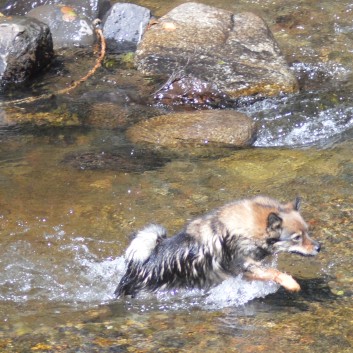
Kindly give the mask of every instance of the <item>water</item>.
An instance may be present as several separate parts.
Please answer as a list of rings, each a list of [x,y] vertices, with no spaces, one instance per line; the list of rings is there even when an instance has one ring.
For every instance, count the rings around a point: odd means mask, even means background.
[[[294,350],[303,349],[305,340],[312,351],[319,351],[322,332],[338,335],[342,341],[339,352],[344,352],[350,341],[346,339],[349,329],[352,291],[351,287],[352,249],[350,245],[352,207],[352,161],[350,140],[331,149],[254,149],[238,151],[224,158],[199,160],[184,158],[174,159],[159,167],[141,173],[112,170],[81,170],[62,163],[68,153],[82,149],[82,140],[96,146],[111,140],[115,132],[93,130],[89,132],[75,132],[68,145],[58,137],[47,139],[46,134],[32,138],[28,135],[21,138],[8,137],[1,147],[13,151],[10,159],[3,158],[0,183],[1,187],[0,309],[2,314],[2,330],[0,341],[5,352],[24,351],[46,346],[55,351],[107,351],[124,347],[138,351],[142,346],[153,352],[165,346],[170,351],[197,350],[231,349],[271,349],[273,336],[277,341],[276,349],[280,352],[289,340]],[[171,234],[181,228],[184,222],[230,200],[259,193],[268,194],[285,201],[299,194],[304,197],[303,212],[313,231],[313,237],[324,244],[324,249],[318,257],[308,259],[290,255],[279,257],[277,266],[298,278],[303,290],[298,294],[291,294],[271,283],[247,282],[240,278],[231,279],[208,291],[178,291],[142,296],[136,299],[114,299],[113,293],[124,270],[123,256],[131,232],[152,221],[164,224]],[[331,349],[337,346],[332,336],[327,336],[326,345]],[[319,332],[301,326],[317,327],[317,320],[321,320]],[[290,330],[283,336],[280,329]]]
[[[353,124],[353,117],[351,105],[351,84],[344,84],[350,77],[350,72],[340,65],[316,65],[295,64],[293,67],[298,78],[303,72],[311,84],[322,82],[322,76],[328,81],[329,85],[322,85],[318,91],[306,91],[295,95],[283,97],[279,99],[266,99],[242,110],[250,115],[258,122],[259,128],[258,138],[255,145],[259,147],[268,147],[289,146],[293,147],[314,146],[324,147],[341,140],[345,133],[349,134]]]
[[[219,153],[216,158],[201,158],[159,154],[154,164],[155,155],[128,143],[123,130],[129,123],[123,111],[116,112],[108,104],[125,101],[127,107],[140,107],[153,87],[131,71],[106,65],[90,82],[68,96],[21,107],[23,118],[29,119],[26,128],[0,122],[0,352],[213,352],[217,350],[231,352],[350,352],[352,348],[352,285],[353,251],[351,239],[353,210],[352,101],[351,4],[345,1],[312,3],[308,1],[293,4],[283,1],[223,1],[216,5],[233,10],[251,10],[262,15],[270,25],[301,85],[301,92],[296,95],[269,99],[240,108],[257,120],[260,127],[256,148]],[[131,232],[151,222],[162,223],[172,235],[189,220],[231,200],[265,193],[286,202],[299,195],[303,197],[302,213],[310,225],[314,238],[323,243],[323,251],[316,258],[303,258],[293,255],[278,256],[276,266],[298,278],[302,292],[293,295],[272,283],[248,282],[239,277],[227,281],[209,291],[173,291],[141,296],[135,299],[115,299],[113,293],[124,270],[124,254]],[[24,95],[31,91],[56,90],[67,84],[67,75],[77,79],[92,64],[82,53],[66,65],[59,59],[55,70],[68,73],[57,78],[56,72],[50,72],[31,88],[13,94]],[[35,120],[61,116],[76,116],[76,123],[91,119],[92,126],[61,126],[55,120],[55,130]],[[159,16],[180,2],[163,2],[151,0],[138,3],[153,8]],[[95,92],[98,102],[105,97],[103,109],[88,106],[87,101],[95,102]],[[131,119],[137,122],[148,111],[135,109]],[[150,156],[143,161],[128,157],[136,152]],[[144,92],[139,99],[136,87]],[[95,129],[101,123],[106,129]]]
[[[114,245],[111,241],[93,239],[88,236],[67,235],[63,226],[55,226],[49,234],[42,234],[36,239],[27,240],[20,236],[12,236],[13,241],[4,243],[0,253],[2,270],[0,276],[0,302],[19,303],[36,301],[53,302],[60,302],[74,306],[79,304],[88,307],[92,307],[115,300],[114,291],[125,270],[125,260],[123,256],[109,257],[103,259],[94,252],[94,248],[108,248]],[[176,309],[192,307],[197,304],[209,308],[220,308],[228,306],[238,306],[258,297],[263,297],[278,290],[278,286],[273,283],[250,282],[238,277],[230,279],[206,293],[200,290],[160,292],[152,295],[146,295],[150,299],[156,298],[167,307]],[[193,297],[193,303],[188,302],[189,297]],[[178,298],[179,303],[173,303],[174,298]]]

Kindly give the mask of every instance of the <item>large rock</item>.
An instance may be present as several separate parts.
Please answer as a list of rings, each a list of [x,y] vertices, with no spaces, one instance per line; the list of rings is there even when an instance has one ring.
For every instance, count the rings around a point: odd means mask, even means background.
[[[49,64],[53,54],[53,46],[51,34],[48,26],[34,19],[14,16],[15,17],[0,17],[0,86],[3,87],[9,83],[21,83],[26,81],[33,75]]]
[[[79,13],[79,12],[76,8],[63,5],[44,5],[35,8],[28,12],[27,16],[36,19],[45,23],[48,25],[52,34],[54,49],[67,48],[78,46],[91,46],[95,40],[95,35],[92,23],[87,17]]]
[[[183,70],[185,74],[190,74],[203,81],[216,84],[218,88],[234,98],[249,95],[274,96],[282,92],[291,93],[297,90],[297,81],[293,74],[288,67],[275,40],[265,22],[259,17],[251,13],[242,13],[234,14],[228,11],[197,3],[185,3],[175,8],[163,17],[145,33],[136,53],[136,64],[139,70],[148,75],[159,74],[171,76],[179,70]]]
[[[39,6],[44,5],[61,4],[75,7],[79,11],[80,15],[86,16],[92,20],[96,18],[102,18],[111,5],[109,0],[35,0],[37,1],[29,0],[9,0],[0,10],[6,15],[25,15],[31,10]]]
[[[119,53],[122,52],[135,51],[137,45],[141,39],[144,32],[151,18],[151,12],[146,8],[134,4],[124,3],[117,3],[110,8],[103,20],[103,33],[106,39],[109,52]]]
[[[152,144],[156,146],[161,146],[169,148],[174,148],[192,146],[221,146],[242,147],[251,145],[254,141],[256,137],[256,130],[255,123],[247,116],[241,113],[229,110],[208,110],[202,111],[176,113],[155,117],[139,123],[133,126],[127,130],[127,136],[132,142],[142,144]]]

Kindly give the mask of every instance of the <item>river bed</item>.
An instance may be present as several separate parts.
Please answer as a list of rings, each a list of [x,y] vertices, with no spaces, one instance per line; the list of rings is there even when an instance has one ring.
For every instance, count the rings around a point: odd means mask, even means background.
[[[165,154],[129,163],[137,153],[148,155],[150,151],[138,150],[127,141],[123,130],[74,127],[0,129],[0,352],[213,352],[217,350],[228,352],[351,352],[353,343],[353,275],[352,219],[353,215],[352,94],[351,26],[352,6],[346,1],[312,3],[308,1],[288,4],[284,1],[225,1],[217,2],[218,7],[255,11],[267,20],[285,54],[301,81],[302,90],[298,95],[262,101],[241,109],[255,118],[262,127],[255,148],[224,151],[223,155],[196,157],[191,153],[178,156]],[[229,201],[259,194],[264,194],[289,202],[299,195],[303,198],[302,213],[310,226],[313,237],[324,245],[316,258],[304,258],[294,255],[282,255],[272,260],[278,267],[297,278],[303,290],[293,295],[271,283],[246,282],[239,278],[227,281],[210,291],[175,291],[133,299],[114,299],[113,292],[124,270],[124,252],[132,232],[149,222],[162,223],[172,235],[189,220]],[[163,2],[150,0],[137,2],[162,15],[180,2]],[[51,88],[59,83],[51,75],[45,83]],[[101,168],[102,156],[109,153]],[[215,6],[215,1],[204,1]]]

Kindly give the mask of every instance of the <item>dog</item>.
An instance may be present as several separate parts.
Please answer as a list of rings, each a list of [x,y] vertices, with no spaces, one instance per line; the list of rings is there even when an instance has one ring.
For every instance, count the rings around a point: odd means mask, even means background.
[[[299,212],[300,204],[300,198],[296,198],[293,202],[283,204],[276,200],[265,196],[257,196],[252,198],[235,201],[225,205],[204,216],[196,218],[186,225],[182,231],[171,237],[167,238],[167,233],[164,227],[156,224],[151,224],[138,231],[126,251],[127,268],[115,291],[116,296],[134,296],[141,291],[154,292],[158,290],[181,288],[203,288],[207,289],[220,283],[227,278],[243,273],[246,278],[253,280],[274,281],[289,291],[295,292],[300,290],[300,286],[293,277],[274,268],[268,268],[262,264],[262,260],[268,256],[282,252],[296,253],[305,256],[316,256],[320,250],[320,244],[309,237],[308,232],[308,226]]]

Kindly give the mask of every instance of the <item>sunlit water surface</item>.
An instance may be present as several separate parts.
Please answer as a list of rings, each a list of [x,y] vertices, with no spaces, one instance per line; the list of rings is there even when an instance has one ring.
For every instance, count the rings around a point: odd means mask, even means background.
[[[260,125],[256,148],[236,151],[228,150],[214,158],[161,155],[158,161],[149,157],[139,169],[113,154],[103,168],[88,168],[93,157],[100,153],[120,152],[124,156],[135,153],[135,147],[129,144],[121,131],[72,128],[42,130],[0,129],[0,352],[213,352],[217,350],[233,352],[348,352],[352,351],[353,217],[352,97],[351,18],[353,11],[351,4],[345,1],[295,4],[281,1],[204,2],[233,10],[250,10],[259,13],[267,20],[300,82],[302,90],[296,95],[263,100],[240,109],[253,117]],[[272,283],[248,282],[239,277],[231,279],[208,291],[175,291],[146,294],[134,299],[115,299],[113,293],[124,270],[124,251],[129,242],[129,234],[149,222],[160,222],[173,234],[189,220],[231,200],[263,193],[287,202],[300,194],[303,198],[302,213],[310,225],[314,238],[323,243],[323,249],[317,258],[304,258],[289,254],[272,260],[274,265],[296,277],[303,289],[297,294],[290,294]],[[139,2],[161,15],[182,1],[161,2],[152,0]],[[81,167],[69,160],[85,152]],[[116,163],[127,163],[124,169]]]
[[[12,136],[3,139],[1,157],[1,187],[0,308],[2,315],[2,331],[0,338],[6,352],[23,351],[44,346],[55,351],[109,351],[114,347],[138,350],[147,345],[150,352],[167,346],[169,351],[187,350],[197,344],[196,350],[229,349],[234,352],[241,347],[272,347],[272,336],[278,339],[278,352],[289,342],[299,351],[308,340],[308,351],[319,351],[322,331],[340,336],[341,352],[347,351],[351,342],[349,338],[352,288],[352,257],[351,234],[353,165],[351,139],[330,149],[255,149],[235,151],[223,158],[211,159],[167,158],[164,166],[139,173],[130,173],[113,170],[80,170],[64,163],[66,155],[71,153],[85,141],[101,148],[118,132],[101,131],[79,132],[63,130],[62,134],[71,134],[70,143],[64,142],[61,133],[48,140],[46,134],[34,138],[30,135]],[[300,195],[304,198],[303,214],[313,230],[313,237],[324,244],[324,249],[317,258],[305,258],[289,255],[273,259],[274,265],[298,278],[303,290],[297,294],[289,294],[272,283],[248,282],[239,277],[227,281],[209,291],[175,291],[141,295],[134,299],[115,299],[113,293],[125,267],[123,255],[131,232],[149,222],[163,223],[172,234],[188,220],[233,199],[260,194],[267,194],[285,201]],[[332,336],[327,336],[327,346],[332,348],[335,341]],[[322,326],[320,334],[314,328],[318,320]],[[286,337],[279,333],[284,326],[288,331]],[[303,322],[310,326],[303,331]],[[219,340],[224,333],[228,339]]]

